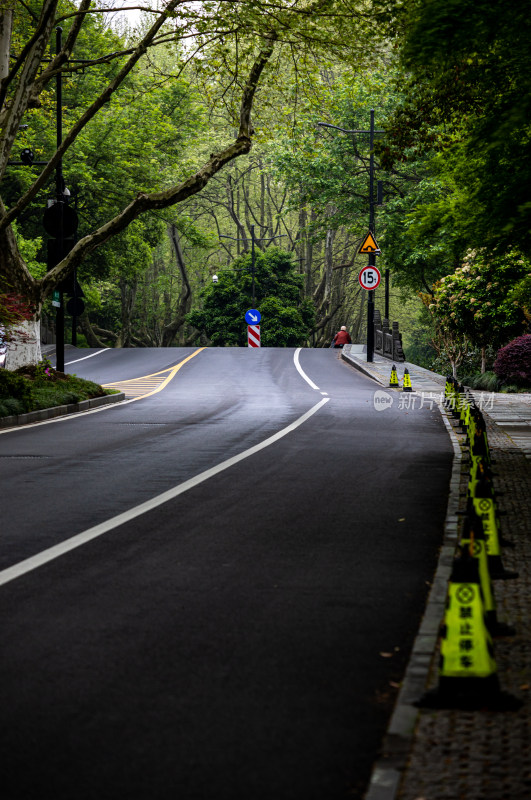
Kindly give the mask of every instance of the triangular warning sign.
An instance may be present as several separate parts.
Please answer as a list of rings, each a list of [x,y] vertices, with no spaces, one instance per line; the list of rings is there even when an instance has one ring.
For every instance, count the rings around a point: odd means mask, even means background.
[[[369,254],[374,253],[379,250],[378,246],[371,232],[369,232],[365,238],[359,250],[359,253],[364,253]]]

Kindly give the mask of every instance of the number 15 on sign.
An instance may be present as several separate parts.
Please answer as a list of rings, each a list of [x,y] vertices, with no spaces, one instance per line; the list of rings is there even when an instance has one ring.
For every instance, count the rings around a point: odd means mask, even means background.
[[[363,268],[360,272],[358,277],[361,287],[367,290],[373,290],[377,288],[381,280],[381,272],[374,266],[370,265]]]

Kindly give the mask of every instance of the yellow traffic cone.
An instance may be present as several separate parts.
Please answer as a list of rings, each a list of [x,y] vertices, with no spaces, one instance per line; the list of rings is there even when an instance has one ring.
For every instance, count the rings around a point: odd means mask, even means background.
[[[501,550],[502,539],[500,535],[495,503],[490,485],[485,480],[478,480],[475,485],[474,491],[469,500],[476,514],[481,521],[486,542],[486,548],[490,575],[494,579],[509,579],[518,578],[519,572],[505,569],[502,561]]]
[[[509,710],[518,708],[521,704],[516,698],[501,692],[498,677],[491,636],[485,623],[483,603],[479,578],[479,561],[471,556],[468,547],[463,547],[454,562],[448,590],[445,617],[441,640],[441,652],[438,687],[424,695],[415,705],[422,707]]]
[[[480,410],[476,406],[472,410],[473,424],[470,428],[469,438],[470,450],[475,454],[482,454],[489,463],[491,463],[487,433],[484,418]]]
[[[497,526],[498,536],[500,546],[510,547],[514,547],[514,544],[499,533],[499,517],[502,513],[498,509],[495,497],[497,493],[495,492],[492,480],[492,474],[488,462],[483,455],[475,456],[473,447],[471,449],[471,466],[468,485],[468,498],[467,502],[468,510],[475,505],[476,499],[489,499],[492,505],[494,517]],[[508,572],[504,569],[498,570],[499,574],[494,577],[517,577],[519,573],[513,572]]]
[[[408,369],[406,368],[404,372],[403,380],[403,384],[402,391],[406,392],[410,392],[413,391],[412,388],[411,381]]]
[[[469,552],[478,562],[478,571],[486,625],[492,636],[508,636],[516,634],[514,628],[498,621],[495,601],[487,554],[486,540],[481,519],[472,510],[465,522],[464,534],[460,546],[469,548]]]
[[[469,497],[475,497],[478,485],[480,481],[491,486],[491,491],[494,492],[492,485],[492,473],[488,463],[482,454],[477,455],[472,452],[470,454],[470,459],[468,485],[468,493]]]
[[[452,382],[453,378],[451,376],[447,376],[445,382],[445,384],[444,395],[446,399],[451,394],[452,390]]]
[[[399,387],[399,383],[397,373],[396,366],[393,364],[390,378],[389,387],[393,388],[397,388]]]

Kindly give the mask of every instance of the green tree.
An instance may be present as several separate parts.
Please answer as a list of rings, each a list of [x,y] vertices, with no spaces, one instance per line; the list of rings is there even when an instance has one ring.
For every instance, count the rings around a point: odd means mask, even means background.
[[[501,257],[490,257],[484,250],[469,252],[465,261],[454,273],[443,278],[435,284],[433,296],[428,306],[442,331],[463,336],[482,351],[482,373],[486,370],[485,351],[488,344],[497,349],[523,331],[526,319],[518,303],[507,296],[507,287],[522,279],[530,270],[529,262],[518,252],[512,251]]]
[[[292,253],[275,248],[270,248],[264,252],[255,252],[254,277],[253,282],[252,254],[247,254],[235,260],[231,269],[219,271],[218,282],[207,287],[201,293],[202,309],[190,312],[187,322],[206,334],[213,346],[245,346],[247,342],[247,330],[244,320],[246,311],[252,307],[252,292],[254,283],[255,307],[262,314],[261,333],[261,345],[272,347],[294,347],[304,344],[310,333],[314,320],[314,310],[310,301],[300,299],[303,279],[297,272]]]
[[[374,35],[376,20],[369,12],[370,2],[362,14],[347,12],[339,0],[312,0],[281,2],[272,7],[268,0],[241,0],[237,3],[198,3],[193,0],[170,0],[154,11],[145,30],[114,50],[95,53],[90,66],[101,69],[106,79],[88,86],[87,101],[78,107],[64,133],[63,140],[37,178],[30,177],[16,200],[0,200],[0,277],[25,296],[35,310],[36,322],[44,301],[56,285],[97,248],[126,229],[140,215],[169,208],[199,193],[226,164],[250,151],[254,129],[250,116],[261,84],[277,75],[270,63],[274,55],[290,57],[293,49],[322,49],[352,60],[366,53],[364,32]],[[152,86],[179,79],[186,68],[203,77],[204,102],[215,115],[217,104],[227,110],[232,124],[230,135],[225,130],[217,147],[201,162],[191,157],[173,176],[163,171],[156,186],[150,183],[129,184],[117,210],[109,210],[104,219],[89,226],[67,256],[38,280],[32,276],[19,251],[11,225],[25,215],[41,191],[45,189],[61,159],[67,159],[76,142],[80,142],[85,130],[106,113],[107,104],[125,90],[132,75],[146,69],[148,51],[156,45],[176,43],[173,70],[161,70],[150,77]],[[36,108],[53,107],[53,82],[58,73],[83,70],[73,64],[92,15],[98,17],[104,6],[90,0],[28,0],[0,10],[0,180],[23,139],[21,125]],[[50,46],[58,23],[65,28],[62,50],[56,54]],[[125,137],[129,124],[142,124],[142,113],[117,120]],[[353,40],[361,42],[357,51],[352,48]],[[16,57],[10,63],[13,42]],[[132,159],[143,158],[132,151]],[[142,89],[147,98],[148,86]]]
[[[401,52],[403,68],[403,101],[397,108],[389,127],[387,144],[391,161],[416,158],[422,153],[437,151],[444,154],[443,165],[458,191],[446,194],[445,210],[453,209],[468,247],[488,247],[503,252],[514,247],[529,255],[531,250],[531,17],[527,0],[514,0],[509,11],[503,0],[420,0],[394,4],[404,10]]]

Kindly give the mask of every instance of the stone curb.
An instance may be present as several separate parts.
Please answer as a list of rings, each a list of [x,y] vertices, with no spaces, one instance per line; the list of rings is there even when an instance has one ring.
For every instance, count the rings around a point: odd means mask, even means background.
[[[458,539],[458,515],[460,496],[462,457],[462,446],[466,438],[457,434],[443,408],[439,406],[443,420],[450,436],[454,450],[454,457],[449,489],[449,495],[443,541],[435,574],[424,612],[393,712],[383,742],[382,755],[374,764],[365,800],[396,800],[401,780],[406,770],[409,756],[415,736],[417,723],[420,711],[413,703],[420,698],[424,691],[436,649],[440,627],[444,613],[449,580]]]
[[[124,393],[116,394],[93,398],[76,403],[66,405],[62,405],[17,415],[0,418],[0,429],[20,426],[32,423],[88,411],[95,408],[123,401],[126,398]]]
[[[436,649],[440,627],[444,614],[449,579],[458,539],[458,515],[460,496],[461,473],[464,437],[455,431],[444,408],[438,403],[443,421],[447,429],[454,449],[454,453],[443,541],[433,582],[397,699],[383,740],[382,753],[373,766],[371,777],[364,800],[396,800],[402,778],[406,770],[409,756],[414,741],[420,710],[412,704],[420,698],[425,688]],[[342,358],[358,370],[383,386],[385,385],[377,370],[371,371],[347,353],[342,353]],[[439,383],[441,377],[433,373],[435,382]]]
[[[366,376],[374,380],[383,386],[384,385],[380,377],[377,372],[371,371],[370,368],[365,366],[349,354],[342,351],[341,354],[341,358],[346,361],[357,370]]]

